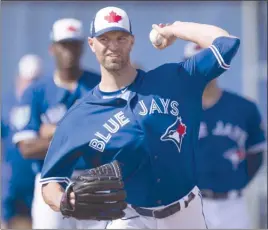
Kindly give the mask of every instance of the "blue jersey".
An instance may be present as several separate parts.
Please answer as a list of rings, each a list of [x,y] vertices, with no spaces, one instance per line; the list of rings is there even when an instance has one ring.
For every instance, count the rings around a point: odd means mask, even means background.
[[[1,119],[1,123],[2,127],[1,128],[2,134],[1,134],[3,139],[4,139],[9,136],[11,130],[10,129],[10,116],[12,109],[17,102],[17,99],[14,93],[12,92],[13,93],[9,93],[2,95]]]
[[[5,138],[7,136],[8,132],[6,124],[2,121],[2,118],[1,120],[1,139]]]
[[[231,190],[236,190],[243,189],[247,184],[249,180],[247,168],[246,154],[257,154],[263,151],[266,147],[264,129],[262,126],[261,117],[256,105],[252,102],[233,93],[223,91],[223,94],[217,103],[211,107],[204,110],[201,121],[199,136],[199,145],[198,152],[196,156],[197,167],[197,171],[199,179],[199,187],[202,189],[209,189],[216,192],[227,192]]]
[[[1,119],[1,141],[5,139],[8,134],[9,130],[8,132],[8,128],[4,121]]]
[[[6,153],[5,149],[6,145],[5,141],[7,136],[8,136],[9,131],[8,127],[5,122],[4,122],[2,118],[1,119],[1,154],[2,152],[1,157],[2,162],[6,157]]]
[[[2,212],[2,216],[5,221],[9,221],[13,217],[17,215],[21,212],[17,207],[17,203],[21,202],[25,203],[29,211],[32,203],[35,176],[32,167],[32,161],[26,160],[23,158],[20,152],[14,143],[12,143],[12,137],[15,131],[11,123],[12,112],[18,102],[16,97],[13,93],[7,95],[3,101],[2,106],[2,117],[4,125],[5,131],[6,132],[2,133],[3,140],[2,163],[1,171],[2,181],[2,195],[1,200]]]
[[[2,102],[2,129],[1,127],[2,133],[3,144],[4,148],[3,153],[4,160],[9,160],[13,158],[13,153],[16,152],[15,155],[16,157],[18,151],[16,147],[12,142],[12,136],[14,132],[13,126],[11,124],[11,117],[12,111],[14,107],[18,102],[18,101],[14,93],[13,92],[11,93],[6,94],[8,95],[4,95]]]
[[[92,72],[84,71],[83,74],[78,81],[76,89],[72,92],[69,90],[58,86],[55,82],[53,78],[44,78],[32,85],[25,91],[19,104],[14,113],[12,124],[16,127],[17,131],[13,136],[13,142],[16,143],[25,140],[38,137],[38,133],[41,125],[45,123],[50,124],[57,124],[62,118],[68,109],[75,103],[84,96],[93,88],[97,85],[100,80],[100,76]],[[34,166],[36,172],[40,172],[43,164],[43,160],[36,160]],[[84,167],[82,161],[77,167]]]
[[[239,39],[222,37],[215,40],[212,46],[184,62],[165,64],[146,73],[138,71],[138,75],[133,83],[125,89],[116,92],[117,96],[109,95],[102,92],[96,87],[78,104],[72,108],[61,122],[53,138],[43,166],[41,184],[53,181],[62,182],[68,182],[73,170],[76,161],[81,155],[89,165],[92,160],[100,165],[116,159],[121,163],[124,183],[127,194],[127,202],[134,205],[145,207],[152,207],[169,204],[183,197],[196,185],[196,179],[194,171],[194,155],[197,143],[200,118],[202,111],[202,93],[207,83],[212,79],[218,76],[227,69],[239,46]]]

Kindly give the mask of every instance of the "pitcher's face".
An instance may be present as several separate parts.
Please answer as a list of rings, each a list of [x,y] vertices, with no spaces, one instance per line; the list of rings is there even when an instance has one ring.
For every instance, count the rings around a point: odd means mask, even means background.
[[[88,42],[92,50],[96,55],[97,59],[102,66],[107,70],[116,71],[121,69],[125,67],[129,63],[130,57],[130,53],[132,49],[134,42],[134,37],[126,32],[118,31],[112,31],[102,34],[101,36],[94,38],[89,38]]]

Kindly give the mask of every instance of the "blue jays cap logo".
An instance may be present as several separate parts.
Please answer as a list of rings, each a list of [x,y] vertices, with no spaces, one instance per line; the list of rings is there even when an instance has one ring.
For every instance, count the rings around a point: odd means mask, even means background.
[[[181,117],[177,117],[175,122],[171,125],[169,126],[165,132],[160,138],[161,141],[172,141],[177,147],[179,152],[181,151],[181,147],[183,138],[185,136],[186,132],[186,126],[182,121]]]

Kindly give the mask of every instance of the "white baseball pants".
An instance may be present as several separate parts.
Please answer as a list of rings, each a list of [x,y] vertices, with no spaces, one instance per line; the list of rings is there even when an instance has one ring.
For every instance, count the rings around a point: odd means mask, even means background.
[[[245,196],[237,198],[232,198],[221,200],[216,200],[205,198],[203,198],[203,204],[204,212],[207,222],[209,229],[252,229],[252,225],[249,214]]]

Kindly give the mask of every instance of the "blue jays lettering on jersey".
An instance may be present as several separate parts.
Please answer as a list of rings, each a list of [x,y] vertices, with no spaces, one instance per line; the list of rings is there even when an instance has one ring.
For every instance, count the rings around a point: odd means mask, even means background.
[[[239,39],[222,37],[215,40],[212,46],[204,50],[197,55],[182,63],[165,64],[147,73],[138,71],[138,75],[133,83],[122,92],[121,97],[103,98],[103,93],[96,87],[78,104],[69,111],[61,122],[53,138],[45,160],[40,183],[47,183],[51,181],[68,182],[77,158],[81,155],[87,163],[93,158],[98,157],[101,165],[116,159],[122,164],[123,177],[127,194],[127,202],[141,207],[152,207],[169,204],[179,199],[188,193],[196,184],[194,157],[195,148],[197,143],[202,104],[201,105],[202,94],[207,82],[223,73],[228,67],[239,46]]]
[[[227,91],[223,91],[222,95],[218,102],[211,107],[204,110],[201,121],[200,127],[198,152],[196,156],[197,167],[197,171],[199,179],[199,189],[210,189],[216,192],[227,192],[231,190],[238,190],[243,188],[247,185],[248,181],[246,154],[257,154],[263,151],[266,147],[264,130],[262,126],[261,117],[256,105],[252,102],[233,93]]]
[[[53,78],[44,78],[32,85],[25,91],[17,109],[18,110],[14,112],[13,123],[17,130],[13,137],[13,142],[17,143],[24,140],[37,137],[41,124],[47,123],[50,124],[57,124],[62,118],[66,112],[71,106],[88,93],[88,91],[95,87],[100,80],[100,76],[92,72],[84,71],[83,74],[78,81],[77,87],[72,93],[70,90],[57,86]],[[41,171],[43,160],[38,160],[35,165],[37,173]],[[78,166],[83,168],[82,165]]]

